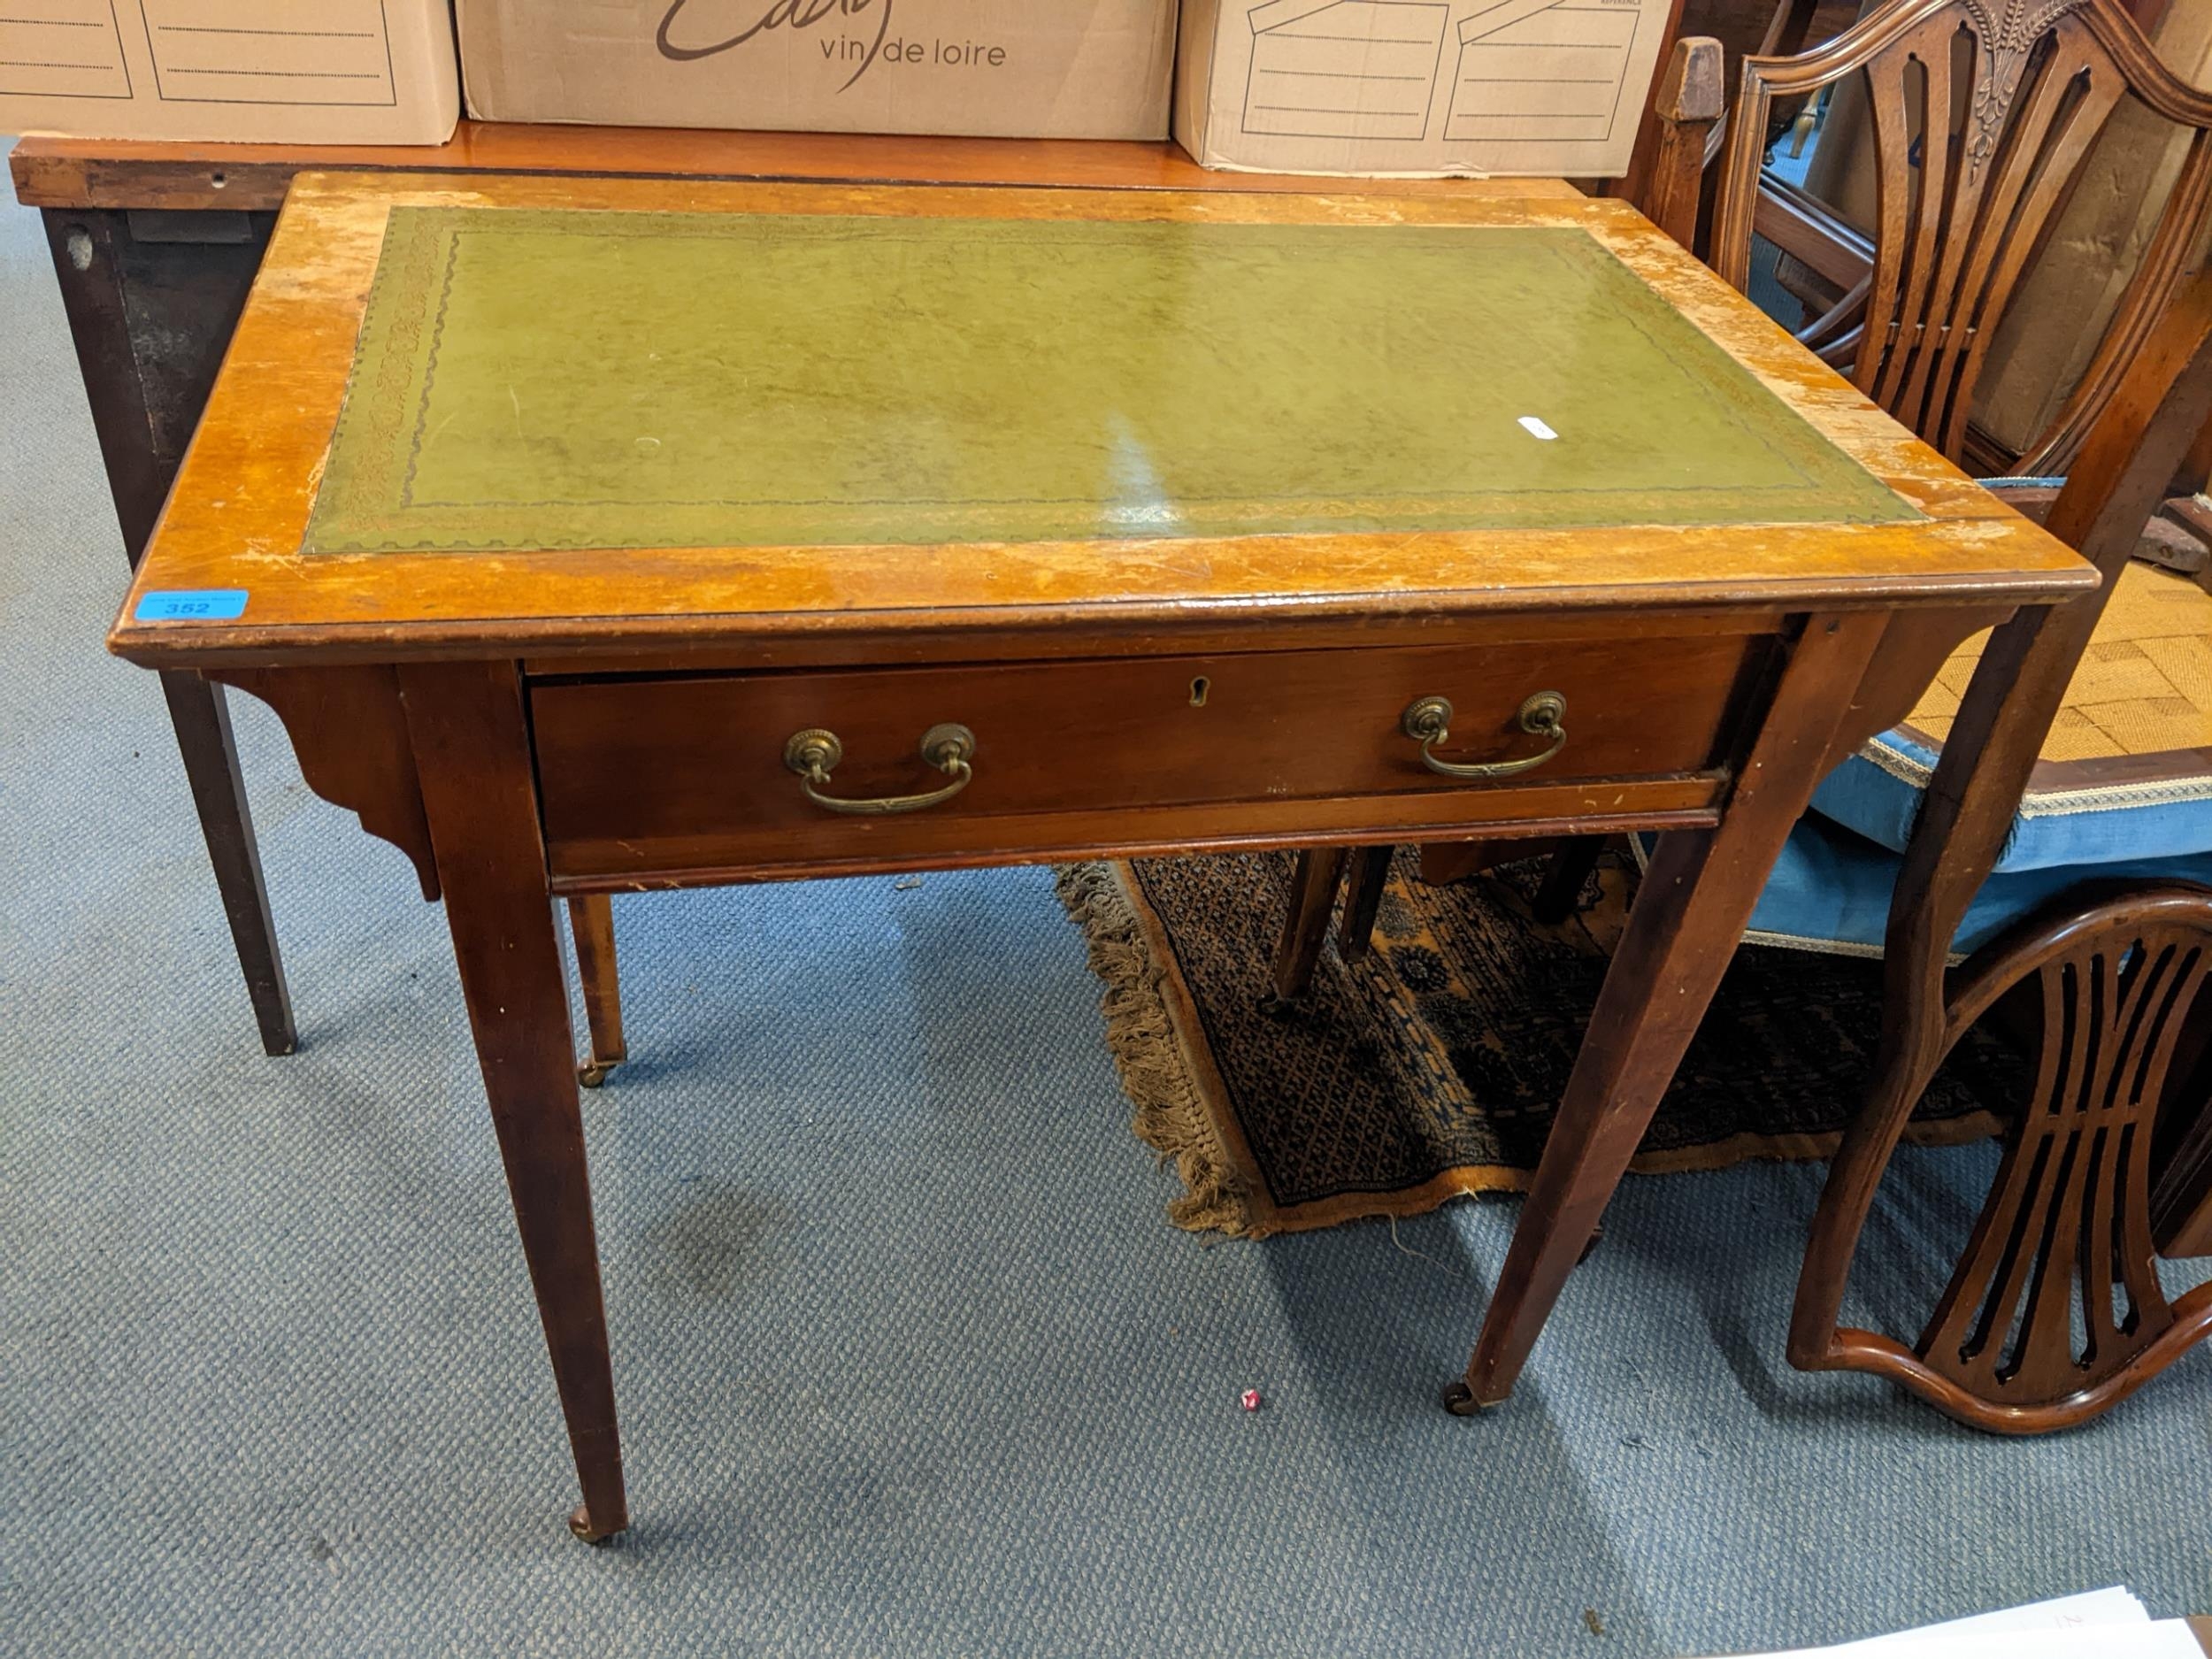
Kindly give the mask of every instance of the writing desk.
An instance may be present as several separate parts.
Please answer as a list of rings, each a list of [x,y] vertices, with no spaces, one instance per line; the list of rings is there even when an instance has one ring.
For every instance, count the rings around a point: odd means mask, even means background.
[[[848,188],[521,178],[302,175],[110,645],[147,666],[197,671],[266,698],[283,718],[311,787],[407,851],[447,908],[483,1073],[581,1481],[579,1535],[604,1538],[627,1521],[563,970],[548,897],[862,872],[1189,850],[1658,829],[1662,835],[1456,1402],[1503,1400],[1701,1016],[1783,838],[1829,764],[1899,718],[1959,640],[2019,603],[2052,603],[2094,582],[2088,565],[1959,476],[1624,205],[1547,197]]]

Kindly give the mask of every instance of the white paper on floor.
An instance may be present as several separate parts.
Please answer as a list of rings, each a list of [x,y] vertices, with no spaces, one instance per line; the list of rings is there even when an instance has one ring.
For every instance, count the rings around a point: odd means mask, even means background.
[[[1844,1655],[1878,1655],[1880,1659],[2204,1659],[2204,1649],[2183,1620],[2153,1620],[2142,1602],[2124,1587],[2114,1586],[1843,1645],[1749,1656],[1753,1659],[1838,1659]]]

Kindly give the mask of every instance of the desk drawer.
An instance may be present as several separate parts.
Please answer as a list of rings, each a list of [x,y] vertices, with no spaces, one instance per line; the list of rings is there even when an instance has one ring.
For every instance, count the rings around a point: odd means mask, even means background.
[[[1049,815],[1141,814],[1158,824],[1162,810],[1259,802],[1277,825],[1289,803],[1413,797],[1432,822],[1469,791],[1530,791],[1553,803],[1548,816],[1634,808],[1641,782],[1699,774],[1714,766],[1738,680],[1763,638],[1705,634],[1682,638],[1298,651],[886,669],[535,681],[531,698],[544,820],[557,875],[835,863],[910,851],[918,861],[1055,849]],[[950,798],[909,814],[849,817],[810,801],[785,755],[795,733],[833,732],[841,752],[817,792],[849,801],[941,791],[955,778],[921,757],[925,732],[947,722],[972,733],[972,778]],[[1448,739],[1433,746],[1436,758],[1453,764],[1534,762],[1510,775],[1472,780],[1438,775],[1402,726],[1409,706],[1429,696],[1449,700]],[[1546,692],[1563,699],[1563,741],[1523,708]],[[1070,849],[1117,840],[1071,829]]]

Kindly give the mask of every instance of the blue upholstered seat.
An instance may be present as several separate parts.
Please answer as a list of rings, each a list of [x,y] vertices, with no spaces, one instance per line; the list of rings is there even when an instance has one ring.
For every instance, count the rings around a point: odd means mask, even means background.
[[[1794,829],[1762,895],[1746,938],[1752,942],[1865,955],[1879,955],[1886,931],[1891,895],[1902,861],[1900,855],[1811,812]],[[2114,877],[2185,879],[2212,885],[2212,844],[2207,849],[2185,856],[2131,858],[2073,865],[2049,865],[1993,874],[1985,881],[1954,940],[1953,951],[1962,956],[1981,946],[2009,923],[2081,880]]]
[[[2055,787],[2030,786],[1993,872],[1993,875],[2107,863],[2133,857],[2181,856],[2212,849],[2212,768],[2193,776],[2127,782],[2116,776],[2101,783]],[[1897,728],[1876,739],[1832,772],[1813,796],[1813,809],[1827,819],[1894,852],[1903,850],[1939,751],[1910,728]]]

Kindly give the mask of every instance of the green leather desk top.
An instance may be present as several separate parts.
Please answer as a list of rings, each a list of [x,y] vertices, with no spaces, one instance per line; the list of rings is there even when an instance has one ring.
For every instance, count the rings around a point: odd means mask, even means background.
[[[1916,511],[1829,442],[1579,228],[1555,227],[1126,222],[611,211],[397,205],[392,211],[343,406],[305,539],[308,553],[1021,541],[1254,534],[1912,520]]]

